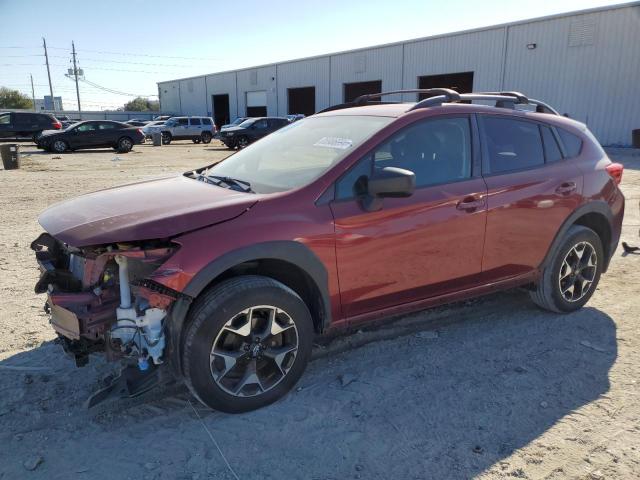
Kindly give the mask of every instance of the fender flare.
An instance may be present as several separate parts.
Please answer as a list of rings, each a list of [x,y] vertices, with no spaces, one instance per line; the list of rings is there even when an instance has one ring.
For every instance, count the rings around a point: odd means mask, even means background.
[[[331,307],[328,283],[328,273],[324,265],[316,255],[305,245],[296,241],[271,241],[252,245],[228,252],[212,261],[200,270],[191,280],[184,289],[181,298],[174,303],[169,314],[169,355],[175,373],[181,373],[181,339],[183,327],[193,300],[201,294],[213,280],[229,269],[240,264],[251,261],[263,259],[281,260],[293,264],[306,272],[315,284],[321,296],[320,300],[323,310],[322,327],[323,331],[331,322]]]
[[[605,201],[599,200],[594,200],[582,205],[575,210],[567,217],[558,231],[545,256],[544,260],[540,266],[540,270],[544,269],[551,261],[553,255],[559,246],[568,231],[580,217],[590,213],[597,213],[602,215],[606,218],[612,232],[611,245],[602,245],[606,249],[605,256],[605,264],[603,272],[607,270],[610,259],[617,243],[617,238],[614,238],[613,219],[613,215],[609,206]]]

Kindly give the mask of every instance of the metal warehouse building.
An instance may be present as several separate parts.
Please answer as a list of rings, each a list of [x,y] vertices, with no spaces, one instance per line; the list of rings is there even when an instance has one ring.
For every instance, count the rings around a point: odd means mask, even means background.
[[[311,114],[329,106],[351,100],[361,94],[412,88],[452,87],[462,92],[479,91],[516,90],[549,103],[561,112],[587,123],[603,145],[630,145],[632,129],[640,129],[640,1],[613,6],[586,10],[355,50],[158,83],[162,111],[187,115],[211,115],[219,126],[239,116],[280,116],[292,113]],[[405,94],[388,100],[416,101],[416,94]]]

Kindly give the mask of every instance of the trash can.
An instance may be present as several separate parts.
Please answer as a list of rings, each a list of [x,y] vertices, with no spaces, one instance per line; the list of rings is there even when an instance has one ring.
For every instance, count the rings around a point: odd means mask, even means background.
[[[19,145],[15,144],[2,144],[0,147],[0,154],[2,158],[3,165],[5,170],[18,169],[20,168],[20,162]]]
[[[152,135],[153,146],[162,146],[162,134],[159,132],[153,132]]]
[[[640,129],[634,129],[636,130],[632,130],[632,146],[635,148],[640,148]]]

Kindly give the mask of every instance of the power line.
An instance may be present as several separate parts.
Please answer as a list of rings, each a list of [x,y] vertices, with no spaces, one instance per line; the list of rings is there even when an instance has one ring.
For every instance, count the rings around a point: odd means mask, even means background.
[[[219,58],[209,57],[199,57],[177,56],[157,55],[137,53],[127,52],[123,52],[103,51],[83,49],[78,49],[77,52],[87,52],[103,54],[111,55],[132,56],[136,56],[156,58],[178,59],[195,60],[219,60]],[[59,47],[48,47],[54,49],[68,50],[67,48]]]

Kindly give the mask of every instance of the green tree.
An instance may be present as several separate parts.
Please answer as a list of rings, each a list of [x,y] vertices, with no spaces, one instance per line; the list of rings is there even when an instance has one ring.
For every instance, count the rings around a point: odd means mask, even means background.
[[[151,101],[148,99],[142,97],[138,97],[124,105],[124,111],[160,111],[159,101]]]
[[[0,108],[19,109],[33,109],[33,102],[28,96],[23,94],[19,90],[14,90],[4,87],[0,87]]]

